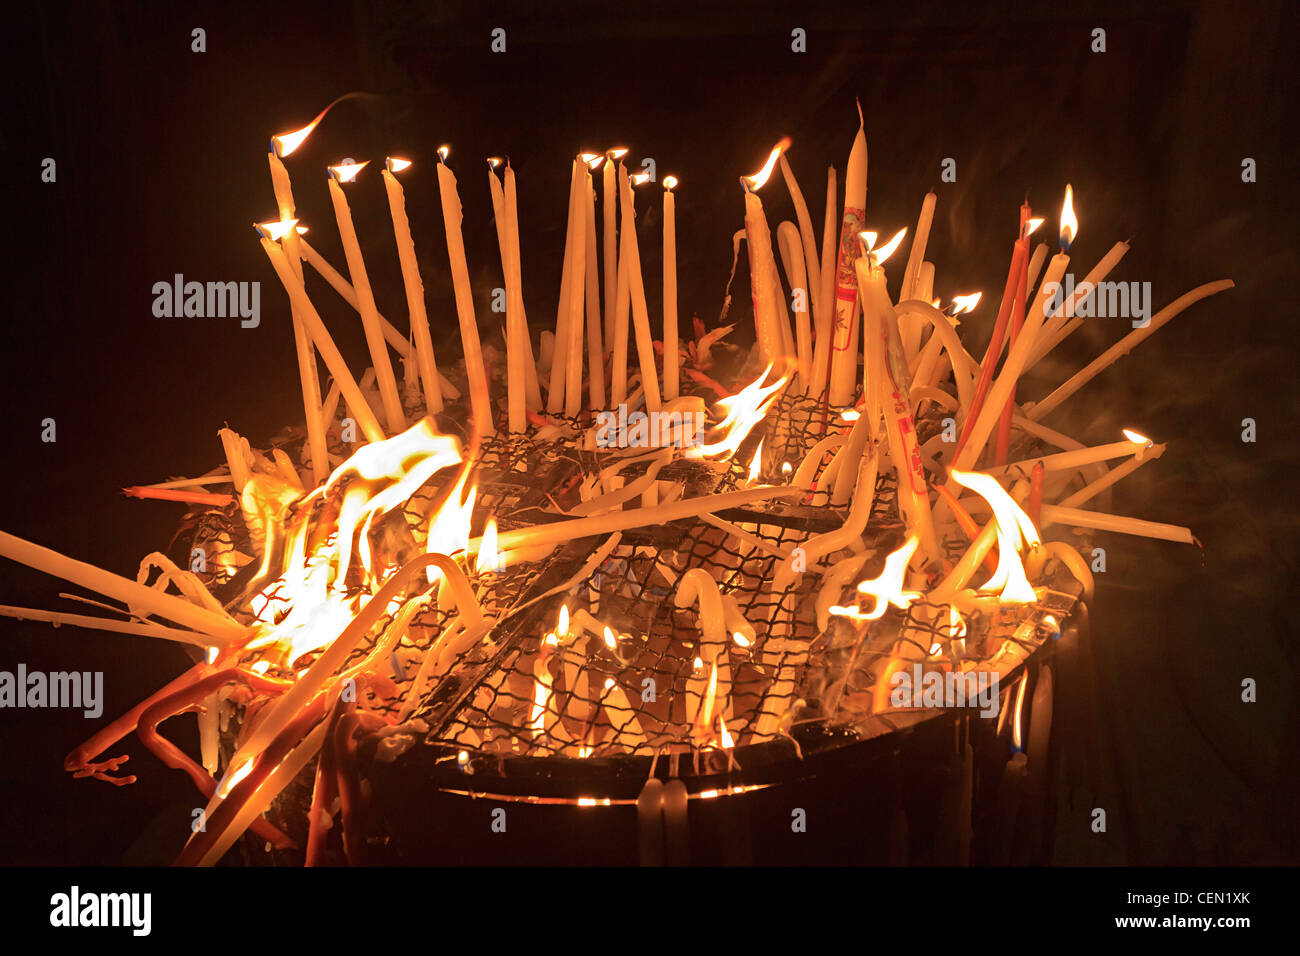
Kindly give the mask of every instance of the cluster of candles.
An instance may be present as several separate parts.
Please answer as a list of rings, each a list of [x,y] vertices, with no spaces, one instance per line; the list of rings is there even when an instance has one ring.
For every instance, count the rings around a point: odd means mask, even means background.
[[[1090,591],[1088,565],[1070,544],[1042,541],[1040,530],[1055,524],[1191,542],[1190,530],[1080,507],[1165,450],[1134,431],[1115,443],[1088,448],[1040,420],[1194,301],[1232,286],[1224,280],[1189,291],[1036,404],[1018,401],[1021,377],[1079,326],[1076,305],[1117,265],[1129,246],[1118,242],[1058,308],[1048,306],[1078,228],[1069,187],[1060,218],[1060,253],[1030,243],[1042,221],[1024,204],[996,321],[982,359],[973,358],[957,335],[958,317],[976,307],[980,295],[957,296],[943,311],[934,297],[935,268],[925,257],[937,196],[925,196],[896,299],[889,294],[884,265],[907,238],[903,228],[885,242],[865,227],[867,148],[862,123],[851,147],[842,202],[831,167],[821,244],[780,142],[757,173],[741,178],[755,327],[754,381],[718,402],[721,419],[701,447],[656,450],[645,474],[629,481],[618,473],[637,456],[616,452],[579,486],[580,502],[547,523],[501,530],[480,502],[477,526],[472,475],[481,444],[500,436],[595,449],[589,412],[639,401],[649,413],[703,409],[705,400],[680,388],[684,379],[725,395],[703,364],[707,335],[685,343],[677,324],[674,177],[663,180],[664,301],[660,339],[651,330],[635,224],[634,185],[617,149],[578,155],[572,162],[562,277],[554,328],[533,341],[523,299],[515,172],[507,161],[487,160],[506,295],[504,415],[493,402],[461,231],[461,203],[447,147],[438,150],[438,182],[464,369],[467,444],[436,431],[432,420],[462,395],[439,369],[400,175],[411,163],[389,157],[381,171],[400,255],[410,338],[379,313],[345,192],[367,163],[329,166],[328,187],[346,262],[346,279],[302,237],[286,163],[325,115],[300,130],[273,138],[268,160],[280,218],[257,226],[262,246],[288,297],[305,413],[303,456],[297,464],[280,448],[264,454],[228,428],[221,433],[227,466],[205,476],[128,489],[132,494],[222,510],[238,502],[260,560],[257,592],[225,608],[196,576],[154,553],[133,581],[0,531],[0,554],[119,601],[122,620],[6,606],[0,614],[177,640],[202,649],[200,662],[68,755],[68,770],[121,785],[121,757],[100,759],[105,750],[133,731],[170,766],[185,770],[208,800],[206,829],[191,836],[180,862],[211,864],[248,828],[281,847],[290,841],[260,815],[319,752],[306,858],[319,861],[337,797],[350,851],[357,838],[355,735],[393,722],[357,704],[357,684],[380,696],[392,691],[377,674],[429,605],[449,612],[397,706],[398,721],[410,717],[421,691],[453,672],[461,656],[499,629],[480,598],[506,567],[537,561],[577,538],[605,538],[562,590],[578,591],[607,558],[623,530],[697,519],[731,535],[742,555],[760,550],[783,557],[766,589],[801,588],[823,628],[836,617],[864,631],[890,608],[935,608],[952,640],[964,638],[968,615],[1036,602],[1048,563],[1060,563]],[[749,620],[726,584],[702,567],[684,567],[673,588],[676,607],[697,611],[698,632],[683,636],[697,664],[680,696],[689,746],[729,748],[784,733],[783,717],[808,651],[788,619]],[[765,484],[760,451],[739,490],[690,498],[659,470],[675,457],[712,460],[723,470],[751,430],[765,423],[782,392],[802,397],[826,410],[808,421],[816,440],[799,461],[781,462],[781,484]],[[564,742],[567,753],[588,756],[603,741],[589,732],[571,734],[555,694],[558,648],[578,637],[615,647],[617,627],[567,603],[532,658],[533,689],[518,734]],[[794,499],[842,509],[843,524],[802,543],[803,566],[761,537],[759,525],[724,521],[718,513]],[[842,603],[863,565],[862,547],[879,475],[892,467],[906,539],[878,576],[857,582],[855,603]],[[304,261],[358,312],[372,366],[355,378],[306,291]],[[604,742],[630,753],[656,745],[634,706],[627,676],[587,690],[604,716]],[[374,551],[371,530],[437,476],[416,558]],[[733,705],[731,654],[737,649],[768,663],[770,691],[744,720]],[[221,776],[217,759],[218,703],[234,691],[258,704]],[[160,720],[190,710],[201,713],[201,765],[156,733]],[[760,192],[779,164],[797,220],[778,224],[775,247]],[[332,459],[327,436],[342,401],[365,439],[351,457]],[[959,432],[920,443],[916,423],[933,405]],[[1008,462],[1013,430],[1060,451]],[[900,643],[877,679],[877,709],[885,709],[886,677],[913,654]],[[955,561],[939,545],[958,528],[971,542]],[[598,236],[593,172],[603,166],[602,233]],[[406,406],[388,349],[405,359]],[[334,382],[322,399],[318,357]],[[585,673],[564,676],[570,695]],[[233,495],[200,489],[231,484]],[[985,565],[992,577],[970,584]]]

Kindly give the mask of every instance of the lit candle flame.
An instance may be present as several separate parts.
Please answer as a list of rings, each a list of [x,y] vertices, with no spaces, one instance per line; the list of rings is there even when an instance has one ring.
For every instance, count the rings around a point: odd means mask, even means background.
[[[960,471],[954,468],[950,473],[954,480],[985,498],[994,514],[998,543],[999,557],[997,567],[992,577],[977,590],[984,591],[1000,591],[1000,601],[1007,603],[1033,603],[1036,599],[1036,595],[1026,576],[1019,554],[1022,548],[1022,540],[1031,547],[1036,547],[1041,543],[1038,533],[1029,517],[993,476],[982,473]]]
[[[557,627],[555,633],[559,638],[563,638],[568,635],[570,624],[570,615],[566,604],[562,604],[559,614]]]
[[[622,147],[615,147],[607,149],[606,154],[610,160],[618,160],[628,153],[628,148]]]
[[[1025,222],[1022,237],[1026,239],[1046,221],[1042,218],[1031,218]]]
[[[592,170],[596,169],[605,159],[601,154],[595,153],[584,152],[580,154],[580,160]]]
[[[445,163],[449,155],[450,149],[449,145],[445,144],[438,148],[437,152],[441,160]]]
[[[761,472],[762,462],[762,441],[760,441],[750,465],[748,475],[748,481],[751,485],[757,480]]]
[[[650,174],[647,172],[642,172],[631,175],[630,181],[633,186],[638,186],[646,182],[650,179]]]
[[[255,224],[255,228],[263,237],[274,241],[278,241],[293,230],[298,221],[297,219],[291,219]]]
[[[486,160],[491,169],[496,169],[502,164],[502,158],[493,156],[495,157],[488,157]]]
[[[615,635],[610,626],[604,626],[603,639],[606,646],[612,650],[616,648],[617,643]],[[613,682],[608,680],[606,685],[607,689]]]
[[[1152,440],[1138,432],[1127,428],[1122,430],[1126,438],[1133,443],[1141,445],[1145,447],[1149,447],[1153,444]]]
[[[866,253],[872,266],[879,266],[895,252],[901,243],[907,232],[907,228],[903,227],[886,244],[878,249],[875,248],[875,243],[878,237],[877,233],[870,231],[864,231],[859,234],[866,248]]]
[[[352,182],[363,168],[367,165],[369,161],[365,161],[360,163],[344,163],[328,167],[330,175],[337,181],[342,182]]]
[[[1074,211],[1071,185],[1067,184],[1065,193],[1065,197],[1060,219],[1060,247],[1062,252],[1068,251],[1077,235],[1078,229],[1078,222]]]
[[[288,156],[299,148],[328,112],[340,100],[336,100],[324,108],[311,122],[301,129],[291,132],[272,136],[272,149],[278,157],[283,158]]]
[[[743,648],[748,648],[751,643],[745,635],[738,631],[733,633],[733,641],[739,646]]]
[[[957,295],[953,297],[948,313],[951,316],[955,316],[973,311],[981,300],[982,292],[977,292],[972,294]]]
[[[400,172],[408,168],[412,165],[411,161],[403,159],[388,157],[385,161],[385,165],[389,172],[394,173]]]
[[[308,231],[308,227],[304,225],[295,225],[295,232],[299,235],[305,235]]]
[[[479,550],[476,559],[476,572],[480,574],[498,570],[502,567],[501,559],[498,549],[498,529],[495,517],[490,516],[487,521],[480,542]]]
[[[750,176],[742,177],[742,181],[746,184],[750,191],[756,191],[764,185],[770,177],[777,161],[781,154],[791,143],[790,138],[784,137],[772,149],[763,167],[756,173]]]
[[[679,181],[677,177],[672,175],[666,176],[663,181],[663,186],[666,191],[670,191],[675,188]]]

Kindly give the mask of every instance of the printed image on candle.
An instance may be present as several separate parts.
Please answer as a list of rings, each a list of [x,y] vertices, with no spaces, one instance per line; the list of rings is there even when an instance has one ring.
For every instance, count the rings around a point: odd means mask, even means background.
[[[1286,129],[1297,76],[1295,13],[1288,5],[1044,9],[752,4],[739,19],[684,6],[324,4],[309,9],[138,10],[112,1],[82,15],[43,5],[16,20],[25,79],[10,95],[14,195],[5,425],[10,452],[0,520],[0,745],[6,752],[0,864],[97,868],[31,884],[50,927],[117,927],[104,900],[133,891],[117,867],[237,868],[276,917],[352,923],[364,898],[378,927],[412,888],[401,868],[456,866],[926,867],[926,887],[899,886],[906,907],[965,906],[984,888],[948,870],[978,865],[1009,894],[1000,866],[1034,866],[1046,882],[1016,896],[1016,920],[1237,919],[1253,915],[1241,899],[1196,902],[1197,892],[1248,893],[1252,871],[1197,875],[1159,867],[1271,867],[1300,861],[1294,721],[1295,474],[1300,473],[1289,283],[1296,275]],[[707,890],[689,910],[743,924],[756,914],[760,880]],[[150,935],[180,919],[185,875],[151,886]],[[337,868],[344,892],[298,899],[286,867]],[[587,924],[545,879],[524,912]],[[249,888],[195,894],[215,928]],[[618,883],[622,932],[643,904]]]

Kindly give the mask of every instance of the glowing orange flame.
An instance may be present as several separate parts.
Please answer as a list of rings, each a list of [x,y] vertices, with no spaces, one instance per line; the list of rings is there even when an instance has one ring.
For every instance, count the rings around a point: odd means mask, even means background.
[[[480,574],[500,570],[503,566],[497,545],[498,535],[498,529],[495,517],[489,517],[486,524],[480,542],[476,560],[475,571]]]
[[[907,228],[903,227],[884,245],[877,249],[875,245],[878,237],[877,233],[870,231],[863,231],[859,235],[866,248],[866,253],[873,266],[878,266],[884,263],[898,248],[907,232]]]
[[[954,316],[971,312],[976,308],[982,297],[982,292],[977,292],[972,294],[956,295],[953,298],[949,308],[949,315]]]
[[[582,152],[579,157],[582,163],[588,166],[588,168],[594,170],[604,161],[604,155],[597,153]]]
[[[606,150],[606,155],[612,160],[618,160],[628,153],[628,148],[622,147],[613,147]]]
[[[492,169],[497,169],[502,164],[503,160],[499,157],[488,157],[486,161]]]
[[[1025,512],[991,475],[950,469],[953,479],[985,498],[994,514],[998,539],[999,561],[993,576],[977,590],[1000,592],[1000,601],[1007,603],[1033,603],[1036,599],[1035,592],[1029,583],[1019,556],[1023,542],[1034,548],[1041,543],[1037,530]]]
[[[1060,219],[1060,245],[1063,252],[1068,250],[1078,233],[1078,223],[1073,206],[1072,187],[1067,183],[1063,207]]]
[[[679,181],[677,177],[672,175],[666,176],[663,181],[663,186],[666,191],[670,191],[675,188]]]
[[[902,546],[887,557],[883,571],[877,578],[861,582],[857,586],[858,593],[871,595],[876,600],[872,611],[864,615],[864,620],[874,620],[882,617],[889,605],[904,609],[921,597],[921,592],[904,589],[906,567],[919,545],[919,536],[909,535]]]
[[[725,722],[724,716],[720,714],[718,717],[719,739],[722,749],[732,749],[734,746],[734,740],[729,732]]]
[[[385,160],[386,168],[393,173],[400,172],[408,168],[412,165],[411,161],[397,158],[390,157]]]
[[[1046,221],[1042,218],[1032,218],[1026,221],[1022,235],[1026,239]]]
[[[768,386],[762,385],[773,368],[770,364],[760,377],[735,395],[720,399],[717,403],[727,414],[716,428],[723,431],[723,437],[713,443],[703,443],[686,451],[685,457],[696,458],[734,454],[751,430],[763,420],[769,407],[787,380],[785,376]]]
[[[340,100],[336,100],[324,108],[311,122],[301,129],[288,133],[272,136],[272,150],[281,158],[286,157],[298,149],[329,111]]]
[[[450,149],[449,145],[445,144],[436,149],[441,160],[445,163],[449,155]]]
[[[278,241],[293,230],[298,221],[297,219],[289,219],[255,224],[256,230],[264,237],[274,241]]]
[[[610,627],[605,626],[603,632],[603,641],[608,648],[612,650],[616,649],[617,643],[616,636]],[[609,681],[606,686],[613,682]]]
[[[630,181],[633,186],[638,186],[650,180],[650,174],[647,172],[640,172],[630,176]]]
[[[1126,428],[1122,430],[1126,438],[1133,443],[1148,447],[1153,444],[1152,440],[1148,438],[1140,433]]]
[[[566,604],[562,604],[560,609],[556,631],[556,635],[560,640],[568,635],[570,624],[570,615]]]
[[[791,145],[791,140],[787,137],[782,139],[774,146],[762,168],[756,173],[750,176],[742,177],[742,181],[747,184],[750,191],[757,191],[767,182],[782,152]]]
[[[344,163],[328,167],[330,175],[336,180],[340,182],[350,182],[354,181],[358,173],[367,165],[369,161],[365,161],[360,163]]]
[[[761,472],[762,462],[762,442],[760,441],[749,468],[748,477],[748,483],[752,484],[756,482]]]

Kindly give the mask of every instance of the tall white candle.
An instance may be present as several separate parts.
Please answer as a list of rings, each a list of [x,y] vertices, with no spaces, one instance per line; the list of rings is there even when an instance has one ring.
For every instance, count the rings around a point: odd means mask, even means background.
[[[571,338],[570,321],[571,316],[570,299],[572,295],[575,244],[574,238],[577,225],[578,179],[578,161],[575,157],[572,163],[566,223],[566,235],[555,330],[555,342],[551,365],[547,403],[547,412],[557,414],[564,410],[569,366],[569,347]]]
[[[607,349],[612,348],[614,333],[614,319],[617,297],[618,255],[617,224],[617,213],[618,199],[615,162],[628,152],[627,148],[617,147],[606,150],[606,159],[602,173],[603,189],[602,200],[603,224],[604,308],[604,344]]]
[[[366,340],[371,357],[387,424],[390,431],[395,434],[405,430],[406,424],[397,385],[380,326],[377,310],[348,203],[342,189],[342,182],[351,182],[366,163],[330,166],[329,189],[346,258],[352,286],[356,294]]]
[[[405,160],[388,158],[382,174],[389,202],[407,301],[410,323],[417,354],[417,363],[428,412],[432,414],[441,413],[443,406],[437,367],[425,308],[423,283],[420,275],[408,218],[406,213],[404,190],[393,174],[408,167],[410,163]]]
[[[582,405],[582,388],[584,315],[583,311],[586,288],[587,245],[586,186],[588,180],[586,167],[579,161],[574,167],[575,187],[573,214],[574,220],[572,259],[568,305],[569,313],[568,326],[567,369],[565,391],[565,415],[574,419],[580,414]]]
[[[511,266],[518,289],[517,338],[522,335],[524,358],[526,409],[537,413],[542,407],[536,364],[522,294],[522,276],[518,206],[515,173],[507,157],[504,178],[505,206],[507,225],[507,237]]]
[[[679,346],[677,300],[676,252],[675,225],[675,197],[673,190],[678,182],[676,176],[669,176],[664,178],[663,211],[663,311],[664,379],[663,397],[667,402],[677,398],[679,393]]]
[[[601,157],[595,155],[587,164],[584,189],[585,205],[585,285],[586,313],[587,319],[589,400],[592,411],[603,408],[605,404],[604,369],[604,350],[601,323],[600,277],[598,263],[598,242],[595,223],[595,190],[591,171],[593,164],[601,162]]]
[[[835,322],[833,333],[830,378],[830,404],[845,405],[853,401],[856,388],[858,330],[857,317],[857,273],[854,264],[858,257],[858,235],[864,228],[862,220],[865,205],[868,159],[865,131],[861,122],[851,150],[845,184],[845,199],[836,267]]]
[[[508,430],[512,433],[520,433],[526,430],[526,390],[525,351],[526,325],[522,327],[522,301],[513,255],[510,233],[510,219],[504,190],[494,171],[494,164],[500,160],[489,160],[489,182],[497,224],[498,240],[506,294],[507,396],[507,416]]]
[[[470,391],[472,425],[479,436],[491,435],[494,431],[488,387],[475,314],[461,227],[463,213],[455,175],[446,164],[447,146],[439,148],[438,178],[445,233],[458,318]]]
[[[628,259],[629,292],[633,327],[635,334],[646,408],[649,413],[659,411],[661,406],[661,394],[644,289],[638,242],[635,229],[635,213],[631,179],[636,179],[639,185],[644,179],[644,173],[633,177],[624,177],[621,214],[622,227],[627,240],[623,253]]]
[[[766,163],[758,173],[740,180],[744,189],[746,238],[748,246],[756,335],[761,365],[779,365],[786,354],[775,295],[777,282],[771,236],[762,203],[756,191],[766,183],[780,154],[788,144],[789,140],[782,140],[771,152]]]
[[[318,373],[314,351],[301,319],[291,304],[291,315],[304,409],[313,481],[317,487],[324,482],[329,473],[328,450],[324,425],[320,413],[321,400]],[[277,151],[275,139],[268,157],[274,191],[282,222],[295,221],[295,206],[288,173]],[[289,264],[301,279],[302,273],[297,232],[291,227],[285,235],[287,241],[284,247]]]

